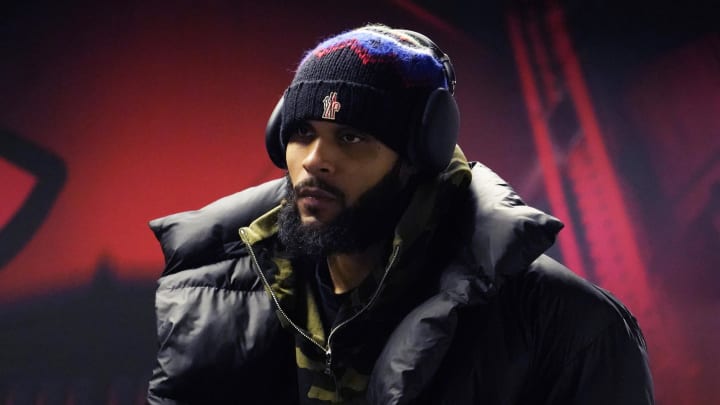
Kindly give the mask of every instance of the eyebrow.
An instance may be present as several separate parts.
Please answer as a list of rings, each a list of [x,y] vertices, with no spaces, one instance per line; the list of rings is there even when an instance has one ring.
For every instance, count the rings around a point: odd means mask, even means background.
[[[368,136],[377,139],[373,134],[367,131],[345,124],[338,123],[329,121],[319,120],[304,120],[303,123],[310,126],[315,130],[318,128],[314,124],[314,122],[326,122],[337,125],[337,129],[333,132],[337,133],[341,131],[347,130],[351,130],[361,135]]]

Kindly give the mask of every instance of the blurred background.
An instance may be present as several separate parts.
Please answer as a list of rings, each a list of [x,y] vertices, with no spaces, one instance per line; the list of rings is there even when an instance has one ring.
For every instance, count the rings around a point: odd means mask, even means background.
[[[462,117],[460,143],[468,156],[495,169],[531,204],[560,217],[567,225],[550,253],[590,280],[615,293],[633,310],[647,336],[658,404],[718,404],[720,400],[720,164],[720,14],[710,3],[570,0],[519,1],[391,0],[287,2],[277,1],[84,1],[64,2],[11,0],[0,7],[0,404],[142,404],[155,350],[153,294],[164,260],[146,222],[174,212],[199,208],[215,199],[283,174],[271,165],[264,148],[263,131],[270,112],[287,85],[304,51],[326,36],[373,21],[426,33],[452,57],[458,77],[457,97]]]

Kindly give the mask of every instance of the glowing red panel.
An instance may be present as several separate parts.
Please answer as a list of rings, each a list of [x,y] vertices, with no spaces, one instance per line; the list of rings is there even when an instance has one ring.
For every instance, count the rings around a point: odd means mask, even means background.
[[[36,181],[35,177],[4,159],[0,159],[0,182],[3,196],[0,200],[0,229],[4,228],[20,208],[28,196],[35,185]]]

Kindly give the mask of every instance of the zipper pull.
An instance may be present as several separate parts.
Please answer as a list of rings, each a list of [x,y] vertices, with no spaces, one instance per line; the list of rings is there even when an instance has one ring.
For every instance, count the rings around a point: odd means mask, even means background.
[[[338,402],[342,402],[342,398],[340,395],[340,387],[338,383],[337,379],[332,369],[332,350],[329,344],[325,352],[326,360],[324,373],[332,378],[335,389],[335,398],[331,401],[334,403]]]
[[[330,347],[329,346],[325,353],[326,358],[324,374],[331,376],[333,375],[332,366],[332,351]]]

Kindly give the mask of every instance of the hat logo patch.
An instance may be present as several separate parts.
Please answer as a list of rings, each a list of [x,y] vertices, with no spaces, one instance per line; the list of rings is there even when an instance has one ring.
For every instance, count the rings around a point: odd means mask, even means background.
[[[335,120],[335,114],[339,111],[341,107],[341,103],[337,101],[337,92],[330,92],[329,95],[325,96],[323,100],[323,111],[322,118],[324,119]]]

